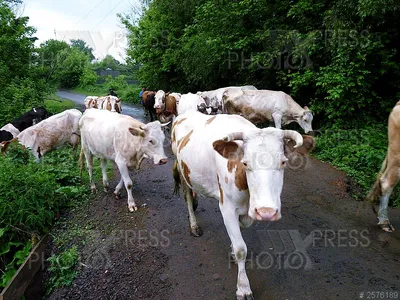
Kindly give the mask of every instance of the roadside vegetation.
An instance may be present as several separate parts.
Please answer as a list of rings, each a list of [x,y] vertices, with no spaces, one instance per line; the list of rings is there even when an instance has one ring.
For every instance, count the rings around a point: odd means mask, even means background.
[[[159,89],[183,92],[195,92],[227,86],[252,84],[261,89],[280,90],[289,94],[302,106],[307,105],[314,113],[313,127],[322,133],[317,142],[316,156],[342,169],[362,187],[364,195],[371,186],[383,160],[387,146],[387,118],[392,108],[400,98],[400,5],[398,1],[341,0],[335,1],[320,0],[311,2],[307,0],[275,2],[243,0],[239,1],[225,1],[205,0],[185,2],[168,0],[164,1],[142,1],[141,16],[129,14],[119,16],[129,33],[128,60],[140,65],[138,77],[142,85]],[[396,191],[392,197],[392,204],[400,207],[400,195]]]

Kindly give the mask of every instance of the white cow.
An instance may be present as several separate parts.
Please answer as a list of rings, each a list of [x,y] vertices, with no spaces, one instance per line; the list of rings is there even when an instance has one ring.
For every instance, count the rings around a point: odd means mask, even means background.
[[[20,132],[15,126],[10,123],[7,124],[0,129],[0,131],[3,130],[10,132],[12,135],[14,139]]]
[[[303,128],[306,133],[312,131],[312,124],[313,116],[310,110],[306,107],[303,108],[292,99],[292,97],[285,93],[280,91],[260,90],[251,90],[227,89],[223,95],[223,105],[224,113],[233,114],[238,114],[256,124],[261,124],[273,120],[276,128],[281,128],[282,125],[285,125],[295,121]]]
[[[191,235],[198,236],[203,234],[197,223],[193,206],[197,207],[197,203],[193,196],[193,192],[219,200],[219,205],[228,234],[232,244],[232,250],[238,264],[238,277],[236,294],[238,299],[253,299],[245,267],[247,252],[247,247],[242,237],[240,226],[249,227],[254,220],[263,221],[278,221],[281,217],[281,194],[284,176],[284,169],[291,151],[295,151],[299,153],[308,153],[314,145],[313,137],[305,137],[303,146],[303,137],[295,131],[272,128],[259,129],[249,121],[237,115],[217,115],[212,117],[204,115],[194,111],[188,111],[178,116],[174,122],[172,133],[172,149],[176,157],[173,171],[175,182],[175,191],[179,191],[179,184],[182,183],[185,199],[188,207]]]
[[[247,86],[236,86],[220,88],[215,90],[208,91],[198,92],[196,94],[202,97],[205,101],[208,107],[217,108],[218,113],[222,113],[224,111],[222,98],[224,93],[227,89],[251,90],[256,90],[258,89],[254,86],[250,85],[245,85]]]
[[[177,108],[177,112],[179,116],[189,110],[198,110],[199,107],[206,106],[206,103],[204,99],[200,96],[196,94],[190,93],[186,94],[183,94],[180,99]]]
[[[88,109],[84,114],[79,123],[82,140],[82,144],[80,161],[85,154],[90,179],[91,189],[95,191],[96,187],[92,177],[93,169],[92,160],[94,156],[100,158],[102,171],[103,183],[105,190],[109,185],[106,170],[107,159],[113,161],[117,166],[121,175],[121,178],[113,194],[117,197],[124,183],[128,194],[128,207],[129,211],[133,211],[137,209],[132,193],[132,181],[129,175],[128,169],[133,168],[139,168],[141,163],[144,158],[152,158],[155,164],[163,164],[167,163],[167,158],[164,152],[163,146],[165,137],[161,129],[162,127],[159,121],[152,122],[145,125],[129,116],[117,114],[104,110]]]
[[[80,117],[81,119],[82,113],[76,109],[71,109],[52,116],[26,129],[16,136],[17,137],[4,145],[2,151],[6,150],[10,142],[17,141],[31,150],[37,161],[39,161],[42,156],[54,149],[66,144],[71,144],[75,150],[76,150],[80,140],[80,134],[78,124]]]

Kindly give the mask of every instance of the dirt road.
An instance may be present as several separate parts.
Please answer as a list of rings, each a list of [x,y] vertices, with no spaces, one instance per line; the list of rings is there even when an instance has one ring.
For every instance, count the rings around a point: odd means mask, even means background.
[[[78,227],[87,228],[84,245],[80,247],[82,255],[81,272],[70,287],[57,290],[49,299],[235,299],[237,268],[230,258],[230,244],[216,200],[201,197],[196,214],[204,235],[197,238],[190,236],[187,210],[183,197],[172,196],[173,182],[171,169],[174,158],[169,147],[166,147],[169,160],[167,165],[155,166],[149,161],[144,162],[142,169],[131,173],[134,183],[133,191],[137,204],[142,207],[135,213],[128,213],[126,192],[116,201],[111,193],[100,192],[95,200],[87,207],[87,211],[75,213],[81,216],[75,219]],[[347,180],[343,173],[320,161],[310,158],[303,170],[286,170],[282,200],[282,218],[279,222],[263,223],[255,222],[252,227],[243,230],[243,235],[248,247],[247,271],[255,299],[400,299],[400,210],[390,210],[391,221],[397,229],[393,234],[384,233],[376,227],[376,219],[369,207],[364,207],[349,196],[346,190]],[[381,292],[378,297],[371,292]],[[111,186],[116,186],[117,177]]]

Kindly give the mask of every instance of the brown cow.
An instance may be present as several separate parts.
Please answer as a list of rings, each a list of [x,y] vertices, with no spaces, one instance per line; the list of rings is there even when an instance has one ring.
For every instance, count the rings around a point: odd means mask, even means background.
[[[374,204],[378,198],[380,202],[379,206],[379,210],[377,215],[378,219],[378,226],[383,230],[387,232],[391,232],[395,230],[391,224],[388,217],[388,205],[389,199],[394,187],[395,187],[399,180],[400,170],[400,134],[399,136],[400,128],[400,100],[393,109],[389,116],[388,123],[388,148],[386,156],[379,173],[378,173],[376,181],[366,198],[369,201]],[[375,212],[374,205],[373,208]]]

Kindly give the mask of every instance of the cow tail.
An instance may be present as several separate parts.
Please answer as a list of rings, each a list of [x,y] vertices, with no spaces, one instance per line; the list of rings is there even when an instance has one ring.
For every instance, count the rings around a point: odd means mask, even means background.
[[[382,195],[382,188],[380,179],[386,170],[387,168],[387,154],[384,161],[382,164],[381,169],[378,174],[376,178],[376,180],[372,188],[368,194],[365,199],[367,201],[373,205],[378,203],[379,200]],[[375,211],[374,206],[373,209]]]
[[[180,176],[178,168],[178,163],[176,159],[173,165],[173,174],[174,182],[175,182],[173,194],[176,195],[180,196],[180,195],[179,191],[181,182],[180,177]]]

